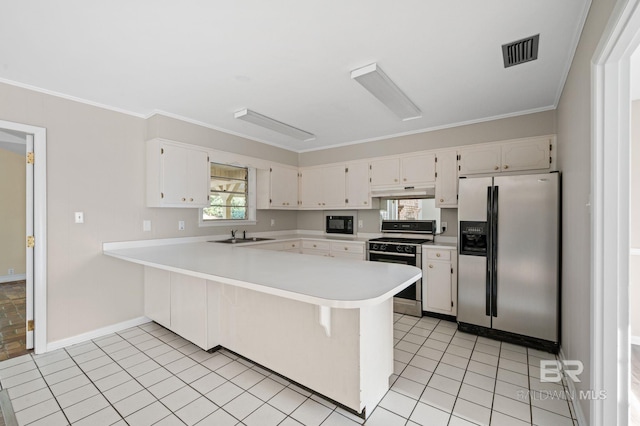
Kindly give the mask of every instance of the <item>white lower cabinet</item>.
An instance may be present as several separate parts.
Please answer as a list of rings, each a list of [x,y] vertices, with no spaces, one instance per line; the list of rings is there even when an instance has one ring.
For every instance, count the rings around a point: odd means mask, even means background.
[[[149,267],[145,267],[144,286],[144,302],[145,316],[185,338],[203,349],[209,349],[215,345],[211,340],[208,320],[207,297],[208,291],[207,280]]]
[[[335,257],[349,258],[353,259],[364,260],[365,258],[365,254],[364,243],[346,242],[331,242],[330,251],[330,256]]]
[[[422,257],[423,273],[423,278],[422,283],[423,287],[423,291],[422,307],[423,311],[438,313],[447,315],[456,316],[457,310],[457,257],[455,248],[447,249],[441,249],[434,248],[430,249],[423,249]]]
[[[154,268],[144,267],[144,312],[145,316],[167,328],[171,329],[171,281],[169,272]]]
[[[207,347],[207,281],[203,279],[175,273],[171,273],[171,330],[179,335],[201,347]]]
[[[302,254],[308,254],[324,256],[329,256],[330,252],[331,246],[329,241],[311,240],[307,240],[303,239],[302,242],[302,251],[301,249]]]

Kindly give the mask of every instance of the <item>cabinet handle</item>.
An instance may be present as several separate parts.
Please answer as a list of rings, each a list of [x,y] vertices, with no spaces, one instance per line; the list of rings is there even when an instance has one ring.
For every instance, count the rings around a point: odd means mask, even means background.
[[[184,202],[185,200],[186,202],[186,198],[182,197],[184,198],[180,199]]]
[[[365,206],[367,203],[367,201],[364,201]]]
[[[318,201],[318,205],[321,205],[320,201],[319,203]]]
[[[440,203],[443,203],[444,201],[443,197],[442,199],[441,197],[439,200]]]
[[[398,182],[398,179],[394,179],[394,182]]]
[[[504,169],[508,169],[509,167],[510,166],[506,165],[505,164]]]
[[[495,170],[499,170],[499,166],[495,166],[494,169]]]
[[[325,205],[325,203],[322,203],[322,205]]]
[[[407,181],[407,179],[405,178],[403,178],[403,181]]]
[[[190,198],[190,202],[193,202],[195,200],[192,198]]]
[[[317,247],[314,243],[313,247],[316,248]]]
[[[436,253],[436,257],[441,257],[441,254],[440,253]]]
[[[429,264],[429,268],[433,268],[433,265],[431,264]]]
[[[344,247],[344,250],[348,250],[348,247]]]

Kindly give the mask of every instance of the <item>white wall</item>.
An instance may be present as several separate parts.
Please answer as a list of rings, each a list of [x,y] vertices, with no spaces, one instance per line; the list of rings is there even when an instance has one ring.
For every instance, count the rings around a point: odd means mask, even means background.
[[[306,152],[299,154],[299,166],[310,166],[341,161],[354,160],[372,157],[400,154],[426,150],[514,139],[552,134],[556,133],[555,118],[555,111],[546,111],[479,123],[422,133],[384,139],[378,141],[351,145],[323,150]]]
[[[591,365],[590,346],[591,342],[590,327],[591,316],[590,283],[590,269],[591,221],[589,205],[591,170],[590,144],[591,138],[591,60],[613,8],[616,0],[593,0],[557,110],[557,136],[559,168],[563,172],[562,233],[562,314],[561,346],[566,359],[583,361],[584,370],[580,377],[581,382],[575,384],[579,391],[591,389],[590,369]],[[578,402],[585,416],[589,417],[589,400],[583,399]]]
[[[0,119],[47,128],[48,245],[47,308],[48,341],[53,342],[143,316],[143,267],[103,256],[101,250],[102,242],[228,233],[230,228],[201,228],[197,226],[197,209],[151,209],[145,207],[145,143],[148,131],[156,131],[155,135],[216,148],[220,145],[228,151],[251,155],[256,152],[268,158],[285,163],[297,162],[297,155],[284,150],[192,125],[160,119],[148,121],[140,118],[0,83]],[[296,212],[267,212],[258,213],[258,225],[247,230],[269,230],[296,228]],[[72,214],[77,211],[84,211],[85,224],[74,224]],[[152,232],[142,232],[142,219],[152,219]],[[177,231],[177,220],[186,220],[186,231]],[[277,220],[274,228],[268,225],[271,218]],[[162,121],[162,127],[154,127],[154,121]]]

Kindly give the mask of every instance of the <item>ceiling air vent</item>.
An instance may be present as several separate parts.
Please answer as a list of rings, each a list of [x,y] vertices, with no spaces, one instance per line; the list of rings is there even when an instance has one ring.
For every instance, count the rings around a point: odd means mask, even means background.
[[[536,60],[538,55],[539,34],[534,36],[523,39],[510,43],[502,45],[502,49],[505,68],[531,61]]]

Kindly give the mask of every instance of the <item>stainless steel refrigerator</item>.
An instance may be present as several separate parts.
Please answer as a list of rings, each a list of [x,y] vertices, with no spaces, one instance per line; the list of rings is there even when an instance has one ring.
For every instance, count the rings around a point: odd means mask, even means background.
[[[559,346],[559,249],[560,227],[560,173],[545,174],[463,178],[459,180],[458,315],[459,329],[556,352]]]

